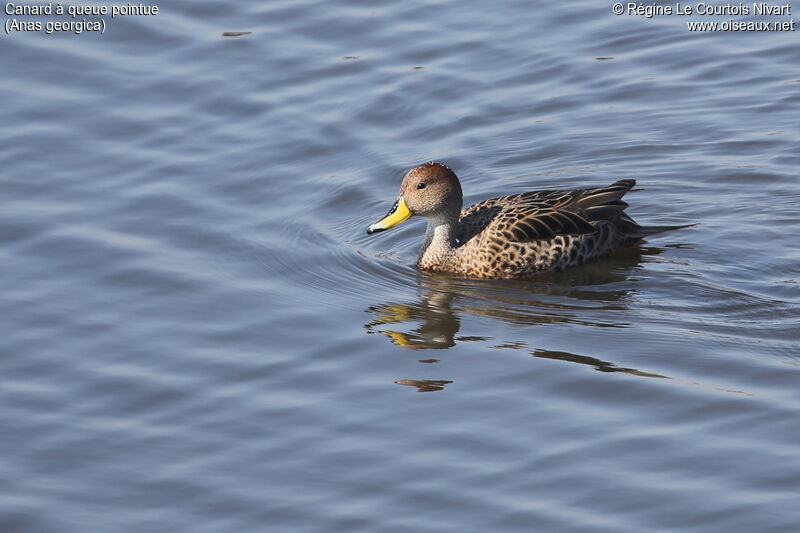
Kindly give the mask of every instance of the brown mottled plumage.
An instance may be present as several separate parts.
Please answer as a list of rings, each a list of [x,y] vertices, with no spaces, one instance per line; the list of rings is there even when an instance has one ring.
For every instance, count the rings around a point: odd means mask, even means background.
[[[448,272],[471,278],[522,278],[545,270],[557,270],[578,265],[639,241],[646,235],[685,226],[641,227],[622,211],[629,205],[620,199],[636,184],[632,179],[621,180],[605,187],[569,190],[542,190],[490,199],[475,204],[462,211],[462,193],[460,183],[454,172],[442,163],[430,162],[411,169],[403,179],[397,201],[387,216],[367,230],[369,234],[387,229],[414,215],[425,216],[428,220],[426,235],[417,266],[426,270]]]

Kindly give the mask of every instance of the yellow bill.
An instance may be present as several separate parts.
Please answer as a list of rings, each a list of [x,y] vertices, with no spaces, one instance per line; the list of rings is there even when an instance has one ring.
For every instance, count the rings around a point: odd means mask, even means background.
[[[367,230],[368,235],[388,229],[410,218],[412,215],[405,202],[401,196],[394,204],[388,214],[383,219],[376,223],[371,225]]]

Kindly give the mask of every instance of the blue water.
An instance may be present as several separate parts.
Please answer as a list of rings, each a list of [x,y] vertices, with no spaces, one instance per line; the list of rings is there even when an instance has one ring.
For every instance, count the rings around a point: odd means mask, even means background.
[[[106,18],[106,33],[12,33],[1,38],[0,220],[0,532],[203,532],[720,531],[792,532],[800,529],[800,273],[800,84],[796,32],[689,32],[684,17],[615,16],[610,2],[518,3],[442,2],[179,2],[159,5],[159,15]],[[466,202],[539,188],[593,186],[635,177],[628,211],[640,224],[698,224],[654,237],[613,257],[531,281],[470,281],[419,272],[414,266],[425,224],[417,219],[370,238],[364,229],[386,213],[408,168],[432,158],[447,163],[461,177]]]

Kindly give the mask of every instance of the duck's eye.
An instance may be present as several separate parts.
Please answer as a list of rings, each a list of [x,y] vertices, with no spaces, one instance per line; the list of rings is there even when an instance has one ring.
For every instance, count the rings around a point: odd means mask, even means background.
[[[424,189],[426,186],[427,185],[423,182],[421,182],[417,184],[417,189]]]

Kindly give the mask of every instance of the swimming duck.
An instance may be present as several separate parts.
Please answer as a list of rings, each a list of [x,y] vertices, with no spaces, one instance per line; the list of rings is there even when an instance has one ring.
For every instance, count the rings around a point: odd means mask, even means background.
[[[485,200],[462,210],[462,188],[456,175],[449,167],[437,162],[429,162],[411,169],[403,179],[398,197],[387,215],[367,229],[367,235],[386,230],[416,215],[426,217],[429,222],[417,265],[424,270],[452,273],[463,277],[485,279],[505,279],[524,278],[539,272],[572,267],[630,245],[651,234],[686,226],[641,226],[623,212],[629,205],[620,199],[637,183],[632,179],[623,179],[604,187],[567,190],[540,190]]]

